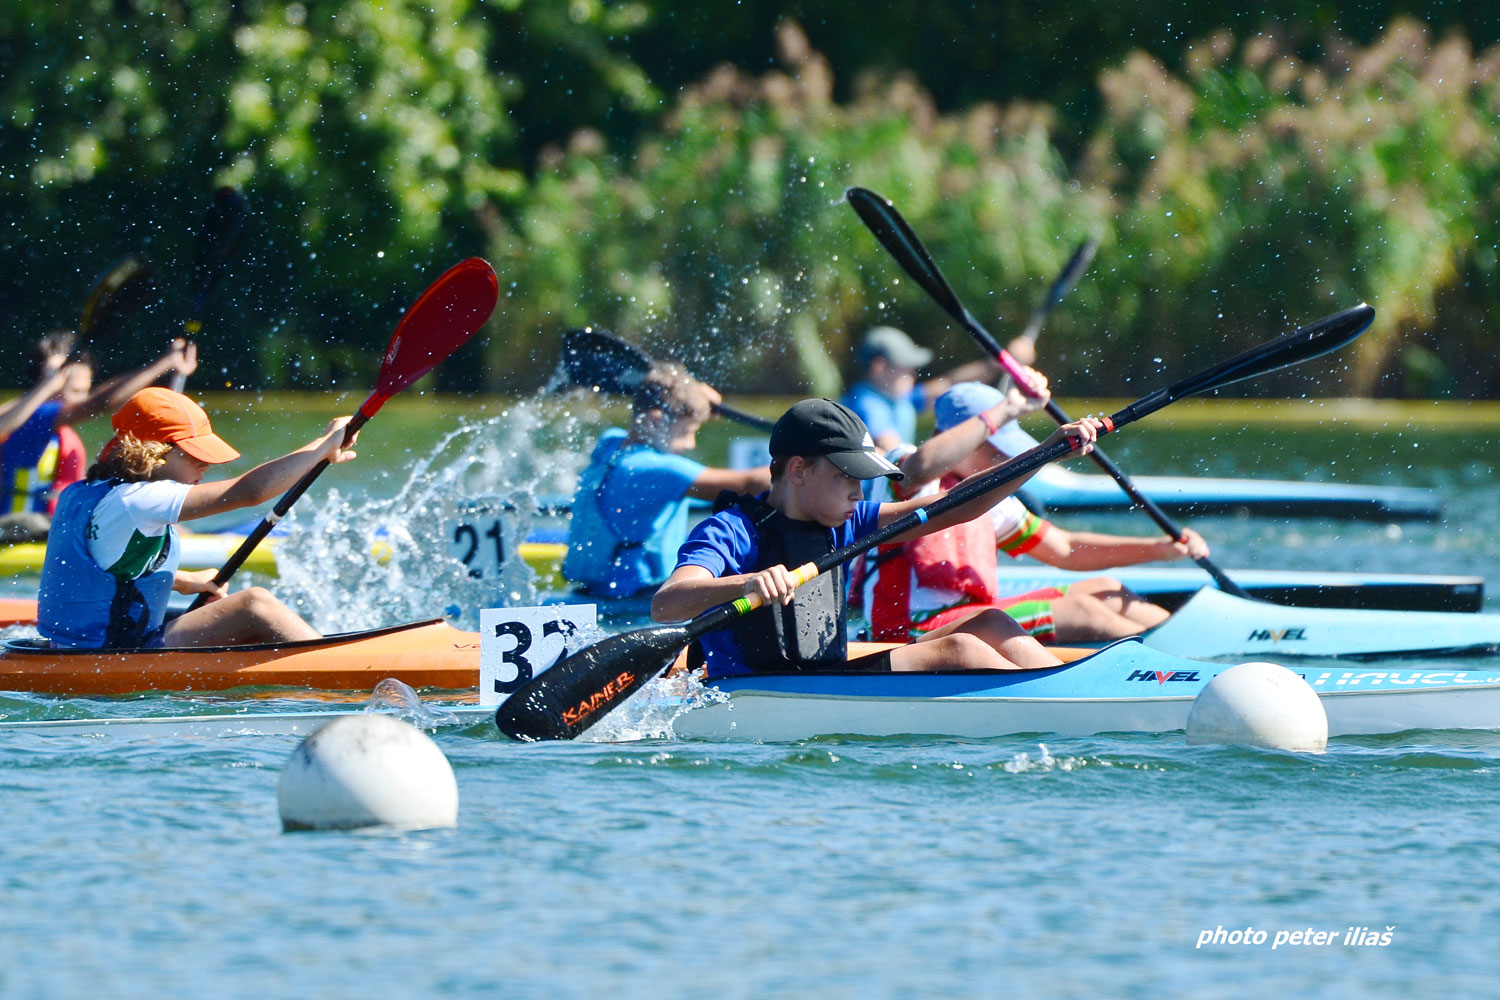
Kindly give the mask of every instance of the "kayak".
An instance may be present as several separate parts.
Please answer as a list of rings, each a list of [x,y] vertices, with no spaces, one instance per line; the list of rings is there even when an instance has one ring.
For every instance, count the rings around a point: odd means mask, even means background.
[[[36,603],[34,599],[14,598],[0,598],[0,627],[6,627],[34,623],[36,614]]]
[[[688,710],[672,722],[678,737],[736,741],[784,742],[833,735],[877,737],[917,734],[980,739],[1026,733],[1084,736],[1107,732],[1165,732],[1183,730],[1195,696],[1225,666],[1163,654],[1134,638],[1119,641],[1084,659],[1059,667],[1033,671],[926,674],[826,674],[756,675],[718,681],[714,686],[726,696],[720,701]],[[1500,729],[1500,663],[1471,670],[1316,668],[1298,670],[1319,695],[1328,718],[1330,735],[1380,734],[1419,729]]]
[[[1146,646],[1168,653],[1210,659],[1234,657],[1327,657],[1368,658],[1396,656],[1466,654],[1500,649],[1500,615],[1415,611],[1292,607],[1246,600],[1206,587],[1194,595],[1164,623],[1142,634]]]
[[[245,540],[243,535],[210,533],[183,533],[178,534],[182,547],[181,568],[188,570],[216,568],[223,565]],[[40,573],[45,556],[46,546],[39,541],[0,546],[0,576],[36,575]],[[243,566],[246,571],[269,576],[276,574],[274,551],[279,539],[270,536],[257,545]]]
[[[1058,667],[1014,672],[765,674],[718,680],[703,695],[653,694],[653,716],[672,716],[671,736],[720,741],[785,742],[828,736],[883,737],[906,735],[983,738],[1030,734],[1086,735],[1128,732],[1158,733],[1184,730],[1194,698],[1216,674],[1230,667],[1165,654],[1132,637]],[[1331,736],[1392,733],[1424,729],[1500,729],[1500,664],[1489,663],[1466,669],[1449,669],[1322,665],[1298,670],[1323,700]],[[0,722],[0,730],[51,735],[142,737],[212,737],[250,735],[305,735],[326,721],[359,711],[322,709],[284,712],[231,711],[212,715]],[[440,705],[441,725],[471,727],[482,724],[493,735],[494,706]]]
[[[117,695],[149,690],[203,692],[264,685],[338,691],[370,691],[381,680],[392,676],[417,689],[476,690],[479,676],[479,636],[436,619],[367,631],[339,634],[308,641],[243,646],[106,651],[53,649],[42,639],[12,639],[0,646],[0,690],[66,695]]]
[[[1195,477],[1131,476],[1140,491],[1168,512],[1186,515],[1229,514],[1342,518],[1384,521],[1436,520],[1444,510],[1441,500],[1428,490],[1410,487],[1385,487],[1313,482]],[[1134,504],[1113,479],[1103,475],[1086,474],[1052,465],[1041,470],[1018,493],[1035,510],[1050,512],[1075,511],[1117,511],[1131,508]]]

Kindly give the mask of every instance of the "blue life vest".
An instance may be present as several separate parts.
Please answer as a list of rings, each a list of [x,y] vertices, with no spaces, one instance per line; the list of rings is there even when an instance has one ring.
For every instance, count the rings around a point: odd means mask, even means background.
[[[572,506],[564,575],[587,593],[613,597],[627,597],[661,584],[674,568],[678,548],[686,535],[687,511],[694,501],[682,493],[667,499],[639,494],[626,495],[618,483],[611,489],[609,478],[626,458],[645,463],[682,462],[679,457],[660,454],[642,445],[628,444],[624,430],[612,429],[602,436],[587,468],[581,473]],[[644,515],[650,521],[643,538],[624,538],[616,529],[610,515],[616,504],[632,512],[625,517]],[[661,482],[674,482],[665,468]]]
[[[172,547],[178,545],[175,528],[167,526],[168,538],[152,568],[136,579],[122,580],[102,569],[86,549],[92,512],[111,490],[122,485],[117,479],[75,483],[63,492],[51,524],[38,598],[38,629],[44,637],[62,646],[78,648],[126,648],[150,645],[159,638],[175,573],[164,566]]]

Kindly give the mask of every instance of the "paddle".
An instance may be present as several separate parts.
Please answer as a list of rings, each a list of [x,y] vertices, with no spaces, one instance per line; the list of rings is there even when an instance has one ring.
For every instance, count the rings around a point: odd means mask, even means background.
[[[655,363],[639,349],[597,326],[567,330],[563,340],[562,369],[570,385],[605,392],[624,394],[634,393],[643,378]],[[722,403],[712,405],[713,411],[724,417],[767,432],[772,428],[773,422]]]
[[[450,268],[431,285],[407,311],[396,328],[381,363],[376,387],[344,430],[343,446],[348,447],[361,427],[380,410],[386,400],[408,387],[463,345],[488,320],[498,300],[498,281],[491,265],[479,258],[469,258]],[[306,472],[280,499],[219,570],[213,581],[219,586],[227,582],[255,548],[329,464],[325,459]],[[197,609],[207,601],[207,595],[200,594],[189,610]]]
[[[565,658],[523,686],[498,708],[495,719],[501,731],[512,738],[533,740],[570,738],[582,733],[667,666],[684,645],[760,606],[758,596],[747,596],[710,610],[685,624],[657,626],[612,636]],[[1372,322],[1374,310],[1363,303],[1240,354],[1134,402],[1104,420],[1103,433],[1113,431],[1178,400],[1264,374],[1337,350],[1357,337]],[[882,543],[1068,453],[1070,443],[1056,442],[1037,448],[961,484],[945,496],[794,572],[800,584]]]
[[[199,235],[193,265],[188,315],[183,324],[184,335],[190,338],[200,332],[209,296],[227,269],[249,215],[248,201],[234,187],[224,186],[218,189],[205,215]],[[170,388],[181,393],[187,376],[175,371],[170,379]]]
[[[856,212],[879,241],[897,261],[938,303],[951,316],[962,325],[989,354],[997,359],[1021,391],[1035,400],[1041,394],[1030,383],[1024,370],[963,305],[909,225],[888,200],[867,189],[852,187],[846,191],[846,197]],[[1157,504],[1141,492],[1131,479],[1097,447],[1090,456],[1101,469],[1118,483],[1127,495],[1149,515],[1168,536],[1180,542],[1184,540],[1184,532]],[[1250,599],[1248,594],[1217,567],[1208,556],[1194,559],[1216,582],[1221,589],[1235,596]],[[1054,400],[1049,399],[1044,409],[1060,425],[1071,419]]]
[[[1075,285],[1089,266],[1100,244],[1100,237],[1094,236],[1080,244],[1050,288],[1046,297],[1033,313],[1020,336],[1034,345],[1047,317]]]
[[[86,342],[112,338],[130,317],[155,295],[154,267],[145,257],[132,254],[118,259],[98,278],[81,308],[76,330],[78,337]]]

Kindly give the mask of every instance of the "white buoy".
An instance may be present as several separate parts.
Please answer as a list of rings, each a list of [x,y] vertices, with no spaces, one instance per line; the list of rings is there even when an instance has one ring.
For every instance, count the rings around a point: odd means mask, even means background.
[[[1251,662],[1233,666],[1213,678],[1196,697],[1187,721],[1187,743],[1245,745],[1306,752],[1324,752],[1329,731],[1326,713],[1317,694],[1301,676],[1280,665],[1264,662]]]
[[[456,826],[458,805],[457,786],[451,766],[434,741],[418,729],[387,714],[366,714],[341,717],[324,724],[303,740],[283,768],[278,789],[278,802],[284,830],[325,830],[387,825],[408,829],[424,829]]]

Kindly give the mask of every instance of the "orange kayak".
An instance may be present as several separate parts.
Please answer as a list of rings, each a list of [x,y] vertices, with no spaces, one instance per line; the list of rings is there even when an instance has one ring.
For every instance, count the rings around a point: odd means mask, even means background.
[[[37,603],[35,599],[11,598],[0,598],[0,627],[8,627],[18,625],[34,624],[36,620]]]
[[[332,691],[371,691],[381,679],[394,677],[413,687],[473,691],[478,687],[480,634],[459,630],[439,619],[362,632],[339,634],[302,642],[225,647],[118,650],[51,650],[43,640],[13,639],[0,647],[0,690],[67,695],[116,695],[151,690],[202,692],[261,685],[309,688]]]

